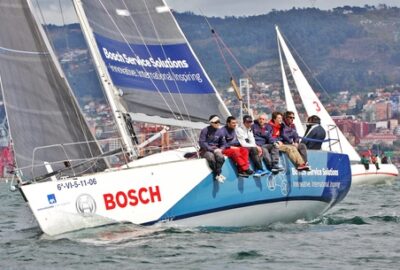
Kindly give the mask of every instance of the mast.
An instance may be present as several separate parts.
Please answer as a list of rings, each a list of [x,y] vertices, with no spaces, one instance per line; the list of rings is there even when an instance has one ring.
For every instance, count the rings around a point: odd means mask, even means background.
[[[115,99],[119,95],[118,90],[113,86],[111,78],[105,66],[103,61],[101,61],[101,56],[93,34],[89,25],[89,23],[84,11],[81,0],[72,0],[83,32],[92,56],[92,58],[95,64],[97,72],[103,86],[113,114],[120,134],[122,138],[123,143],[123,147],[128,153],[132,154],[136,154],[135,148],[132,141],[131,136],[128,132],[126,126],[124,114],[128,113]]]

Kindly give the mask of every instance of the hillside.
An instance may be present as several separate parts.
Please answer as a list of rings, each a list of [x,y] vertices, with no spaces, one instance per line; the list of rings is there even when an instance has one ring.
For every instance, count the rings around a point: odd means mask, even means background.
[[[323,11],[316,9],[294,9],[287,11],[274,11],[266,15],[243,17],[207,18],[210,23],[238,59],[241,64],[249,68],[254,79],[270,83],[280,80],[276,39],[273,25],[278,25],[284,35],[301,57],[312,72],[309,76],[314,77],[330,92],[345,90],[358,91],[366,90],[391,84],[400,83],[400,19],[400,9],[381,6],[377,8],[367,6],[363,8],[346,7],[334,9],[333,11]],[[218,85],[226,85],[230,76],[225,66],[214,38],[211,33],[205,19],[201,16],[189,13],[175,14],[179,23],[207,71]],[[238,65],[230,64],[235,76],[240,76]],[[307,72],[303,65],[303,70]]]

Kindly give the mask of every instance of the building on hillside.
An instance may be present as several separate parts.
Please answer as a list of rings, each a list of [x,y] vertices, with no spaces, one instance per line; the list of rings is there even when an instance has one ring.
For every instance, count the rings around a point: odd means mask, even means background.
[[[389,101],[383,101],[377,102],[373,101],[369,101],[368,103],[364,105],[362,116],[363,119],[368,122],[374,122],[383,120],[387,120],[392,118],[392,109],[393,107],[391,102]]]
[[[360,145],[365,145],[367,146],[373,144],[380,144],[393,145],[393,142],[397,140],[397,136],[387,133],[388,134],[376,133],[371,133],[369,134],[363,138],[360,139]]]
[[[376,130],[384,129],[388,129],[389,125],[389,122],[387,121],[377,121],[376,123],[375,121],[375,126]]]
[[[392,106],[390,102],[386,101],[384,102],[376,103],[374,107],[375,107],[375,116],[377,121],[383,120],[387,120],[391,118],[392,116]]]
[[[360,141],[360,139],[368,135],[370,128],[369,130],[369,125],[367,122],[356,120],[350,116],[347,116],[347,118],[345,117],[338,118],[334,119],[334,120],[336,124],[339,128],[346,136],[353,138],[353,142],[356,146]]]
[[[388,128],[393,131],[393,130],[399,126],[399,122],[398,119],[390,119],[389,122],[389,126]]]

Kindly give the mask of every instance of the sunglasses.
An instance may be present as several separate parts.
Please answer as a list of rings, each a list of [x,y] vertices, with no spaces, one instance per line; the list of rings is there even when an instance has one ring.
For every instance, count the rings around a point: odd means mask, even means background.
[[[214,121],[216,122],[211,122],[211,124],[220,124],[220,121]]]
[[[294,116],[290,116],[287,118],[291,119],[295,119],[295,117]]]

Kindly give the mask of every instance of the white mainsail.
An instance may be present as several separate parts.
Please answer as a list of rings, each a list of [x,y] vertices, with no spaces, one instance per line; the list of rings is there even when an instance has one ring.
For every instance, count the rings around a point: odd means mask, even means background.
[[[360,157],[354,148],[340,130],[337,128],[330,130],[337,125],[335,123],[326,110],[313,90],[300,69],[286,44],[286,43],[281,34],[278,27],[276,27],[277,36],[286,60],[294,80],[308,116],[315,115],[319,116],[321,120],[321,125],[327,130],[331,140],[336,140],[341,143],[330,142],[330,145],[326,144],[323,144],[323,148],[328,150],[330,147],[332,151],[348,154],[351,161],[359,161]]]

